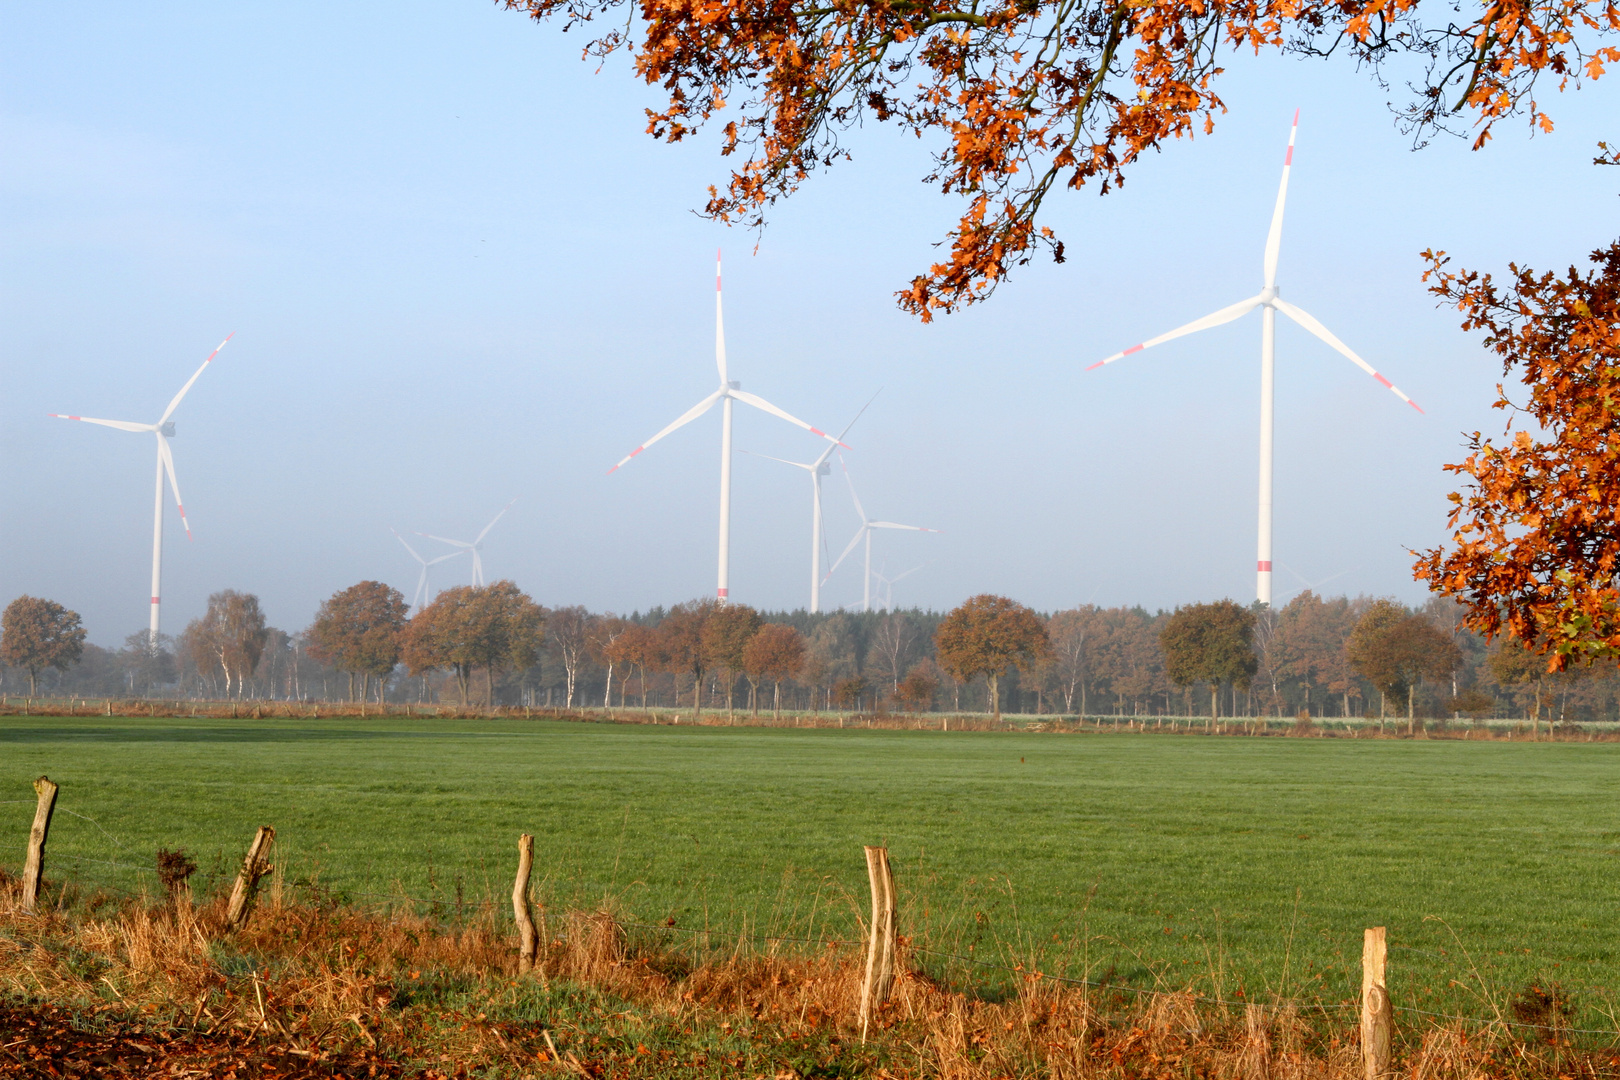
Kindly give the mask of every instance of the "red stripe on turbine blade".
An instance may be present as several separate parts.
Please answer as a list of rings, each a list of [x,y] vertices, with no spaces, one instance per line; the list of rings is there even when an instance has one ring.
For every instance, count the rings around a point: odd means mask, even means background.
[[[645,449],[645,446],[640,446],[633,451],[632,451],[629,457],[632,458],[637,455]]]
[[[1272,565],[1271,561],[1265,560],[1259,560],[1257,563],[1257,571],[1269,573],[1272,569]]]
[[[1106,361],[1099,361],[1085,368],[1086,372],[1097,368],[1105,365]]]
[[[815,435],[823,437],[827,437],[825,432],[812,426],[808,429]]]
[[[1299,117],[1300,109],[1296,108],[1293,120],[1293,126],[1297,127]]]
[[[1414,401],[1407,399],[1407,403],[1422,414],[1426,415],[1425,411]]]
[[[1387,378],[1376,372],[1373,372],[1373,378],[1387,388],[1393,389],[1393,385]]]
[[[1127,356],[1133,354],[1142,350],[1146,346],[1143,344],[1137,344],[1123,351],[1122,355]]]
[[[1287,150],[1285,158],[1285,167],[1291,166],[1291,161],[1294,148],[1291,144]]]

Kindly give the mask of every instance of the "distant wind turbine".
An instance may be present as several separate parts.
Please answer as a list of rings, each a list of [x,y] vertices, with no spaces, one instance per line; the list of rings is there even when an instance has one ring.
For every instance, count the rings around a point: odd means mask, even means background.
[[[717,251],[716,278],[716,359],[719,376],[718,388],[670,424],[639,446],[609,470],[610,475],[659,440],[705,413],[718,402],[723,404],[722,423],[717,598],[724,604],[729,597],[729,545],[731,490],[732,430],[733,401],[740,401],[785,420],[838,445],[843,444],[819,429],[789,414],[756,395],[741,391],[739,382],[729,380],[726,357],[723,323],[720,256]]]
[[[391,530],[403,546],[420,565],[419,579],[410,612],[413,616],[422,610],[429,579],[429,567],[453,558],[457,558],[466,553],[466,550],[459,550],[430,559],[425,558],[419,553],[395,530]]]
[[[885,614],[893,611],[893,585],[924,567],[920,565],[893,577],[887,577],[882,569],[874,571],[874,575],[882,585],[884,594],[882,603]]]
[[[1089,371],[1167,341],[1235,320],[1258,306],[1262,308],[1260,435],[1257,584],[1257,600],[1269,605],[1272,599],[1272,547],[1274,372],[1275,315],[1279,311],[1332,347],[1417,411],[1424,412],[1413,400],[1339,340],[1309,313],[1279,298],[1276,278],[1285,200],[1299,116],[1296,109],[1275,207],[1264,252],[1264,286],[1260,293],[1169,332],[1123,350],[1087,367]]]
[[[871,591],[873,572],[871,566],[871,536],[874,529],[887,529],[936,533],[940,530],[885,521],[876,521],[868,519],[856,492],[846,464],[840,454],[839,459],[856,509],[862,523],[852,539],[827,573],[828,578],[864,538],[865,544],[863,591],[863,611],[871,611]]]
[[[821,477],[830,473],[829,457],[835,452],[841,441],[875,399],[875,393],[873,399],[869,400],[838,436],[836,441],[830,441],[821,454],[810,463],[802,463],[747,451],[742,452],[759,457],[807,470],[812,484],[811,544],[811,572],[810,613],[820,612],[821,556],[824,539],[823,519],[821,499]]]
[[[48,414],[53,417],[89,423],[132,432],[152,432],[156,438],[156,484],[149,619],[150,640],[155,648],[158,639],[160,622],[161,568],[163,525],[163,494],[165,473],[172,491],[189,541],[191,533],[176,481],[172,453],[167,440],[175,436],[175,425],[171,419],[182,400],[212,360],[233,336],[234,331],[213,351],[174,397],[155,424],[99,419],[74,415]]]
[[[467,552],[472,555],[472,585],[477,588],[486,585],[481,558],[481,544],[494,526],[518,499],[514,497],[484,528],[473,541],[467,542],[419,532],[416,534],[460,549],[456,554]]]

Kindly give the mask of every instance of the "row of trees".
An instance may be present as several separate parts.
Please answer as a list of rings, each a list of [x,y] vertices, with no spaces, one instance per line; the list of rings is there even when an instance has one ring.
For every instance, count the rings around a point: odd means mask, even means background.
[[[743,605],[696,601],[628,616],[592,613],[581,607],[543,608],[510,582],[448,589],[413,619],[397,589],[364,581],[329,597],[307,630],[290,634],[267,625],[256,596],[228,590],[212,595],[206,612],[173,641],[133,633],[117,653],[87,643],[77,615],[48,600],[23,596],[6,609],[0,643],[1,678],[26,682],[29,693],[322,699],[666,708],[996,710],[1072,714],[1432,716],[1521,714],[1534,721],[1613,718],[1620,709],[1620,673],[1611,662],[1550,673],[1544,660],[1507,638],[1492,645],[1460,625],[1457,608],[1440,598],[1415,611],[1390,600],[1301,594],[1279,609],[1264,609],[1226,601],[1149,614],[1145,609],[1083,606],[1043,615],[1000,597],[975,597],[951,613],[762,613]]]

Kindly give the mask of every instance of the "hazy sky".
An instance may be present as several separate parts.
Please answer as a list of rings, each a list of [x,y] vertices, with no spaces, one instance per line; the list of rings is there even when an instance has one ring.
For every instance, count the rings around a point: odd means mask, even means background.
[[[370,577],[413,591],[417,568],[388,529],[470,537],[513,496],[520,500],[485,542],[487,575],[513,578],[541,602],[626,611],[713,593],[715,575],[719,410],[607,476],[612,463],[714,388],[711,260],[724,247],[731,377],[815,425],[838,428],[878,389],[883,393],[850,436],[849,465],[869,514],[944,531],[878,535],[874,562],[917,571],[896,587],[896,602],[945,608],[978,591],[1002,592],[1044,610],[1088,601],[1162,606],[1253,593],[1259,314],[1087,374],[1091,361],[1258,291],[1261,253],[1292,110],[1303,110],[1279,271],[1283,295],[1313,313],[1428,410],[1421,417],[1305,332],[1279,321],[1275,560],[1279,602],[1303,584],[1419,600],[1406,550],[1439,542],[1462,431],[1502,426],[1488,407],[1500,369],[1423,290],[1419,250],[1441,246],[1471,268],[1562,267],[1615,237],[1620,175],[1588,165],[1598,139],[1617,137],[1608,82],[1560,96],[1543,88],[1558,130],[1535,138],[1511,121],[1483,153],[1448,138],[1414,154],[1374,82],[1345,63],[1232,56],[1216,133],[1147,159],[1116,194],[1056,195],[1048,205],[1071,258],[1021,268],[988,305],[924,326],[895,310],[891,294],[927,263],[960,205],[925,186],[926,146],[877,126],[856,137],[855,155],[780,207],[763,239],[692,214],[723,171],[710,139],[671,149],[642,134],[648,94],[619,64],[580,63],[580,39],[471,0],[461,3],[76,6],[7,2],[0,44],[0,181],[4,335],[0,600],[28,591],[79,609],[94,641],[111,645],[146,623],[154,459],[151,437],[47,419],[53,411],[151,422],[221,337],[237,334],[178,411],[174,456],[196,540],[187,542],[169,502],[164,630],[177,633],[221,587],[258,592],[276,626],[301,629],[327,594]],[[773,609],[807,603],[809,486],[804,473],[740,454],[735,465],[732,595]],[[813,437],[740,407],[737,447],[807,460]],[[840,551],[858,523],[841,481],[827,486],[828,545]],[[846,563],[824,593],[829,606],[860,602],[860,575]],[[466,580],[464,559],[435,568],[439,585]]]

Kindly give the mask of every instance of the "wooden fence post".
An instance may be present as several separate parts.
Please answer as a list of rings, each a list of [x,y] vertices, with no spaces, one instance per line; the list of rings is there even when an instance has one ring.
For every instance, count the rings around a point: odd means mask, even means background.
[[[1366,1080],[1382,1080],[1389,1072],[1392,1035],[1392,1008],[1385,981],[1386,943],[1386,927],[1366,928],[1364,935],[1361,1017],[1361,1040]]]
[[[24,913],[31,914],[35,912],[42,881],[44,851],[59,786],[42,775],[33,784],[37,797],[36,811],[29,837],[22,887],[21,905]]]
[[[519,969],[520,974],[529,972],[533,967],[537,951],[537,932],[531,916],[528,892],[533,858],[533,835],[523,833],[518,841],[519,861],[512,896],[513,910],[520,936]]]
[[[227,924],[234,929],[245,921],[260,879],[271,871],[272,867],[265,857],[274,840],[275,830],[268,826],[260,826],[244,860],[231,892],[227,912]]]
[[[864,1042],[872,1010],[888,1000],[895,976],[897,943],[897,904],[892,872],[886,848],[866,846],[865,851],[872,902],[872,911],[867,960],[861,991],[859,1016]]]

